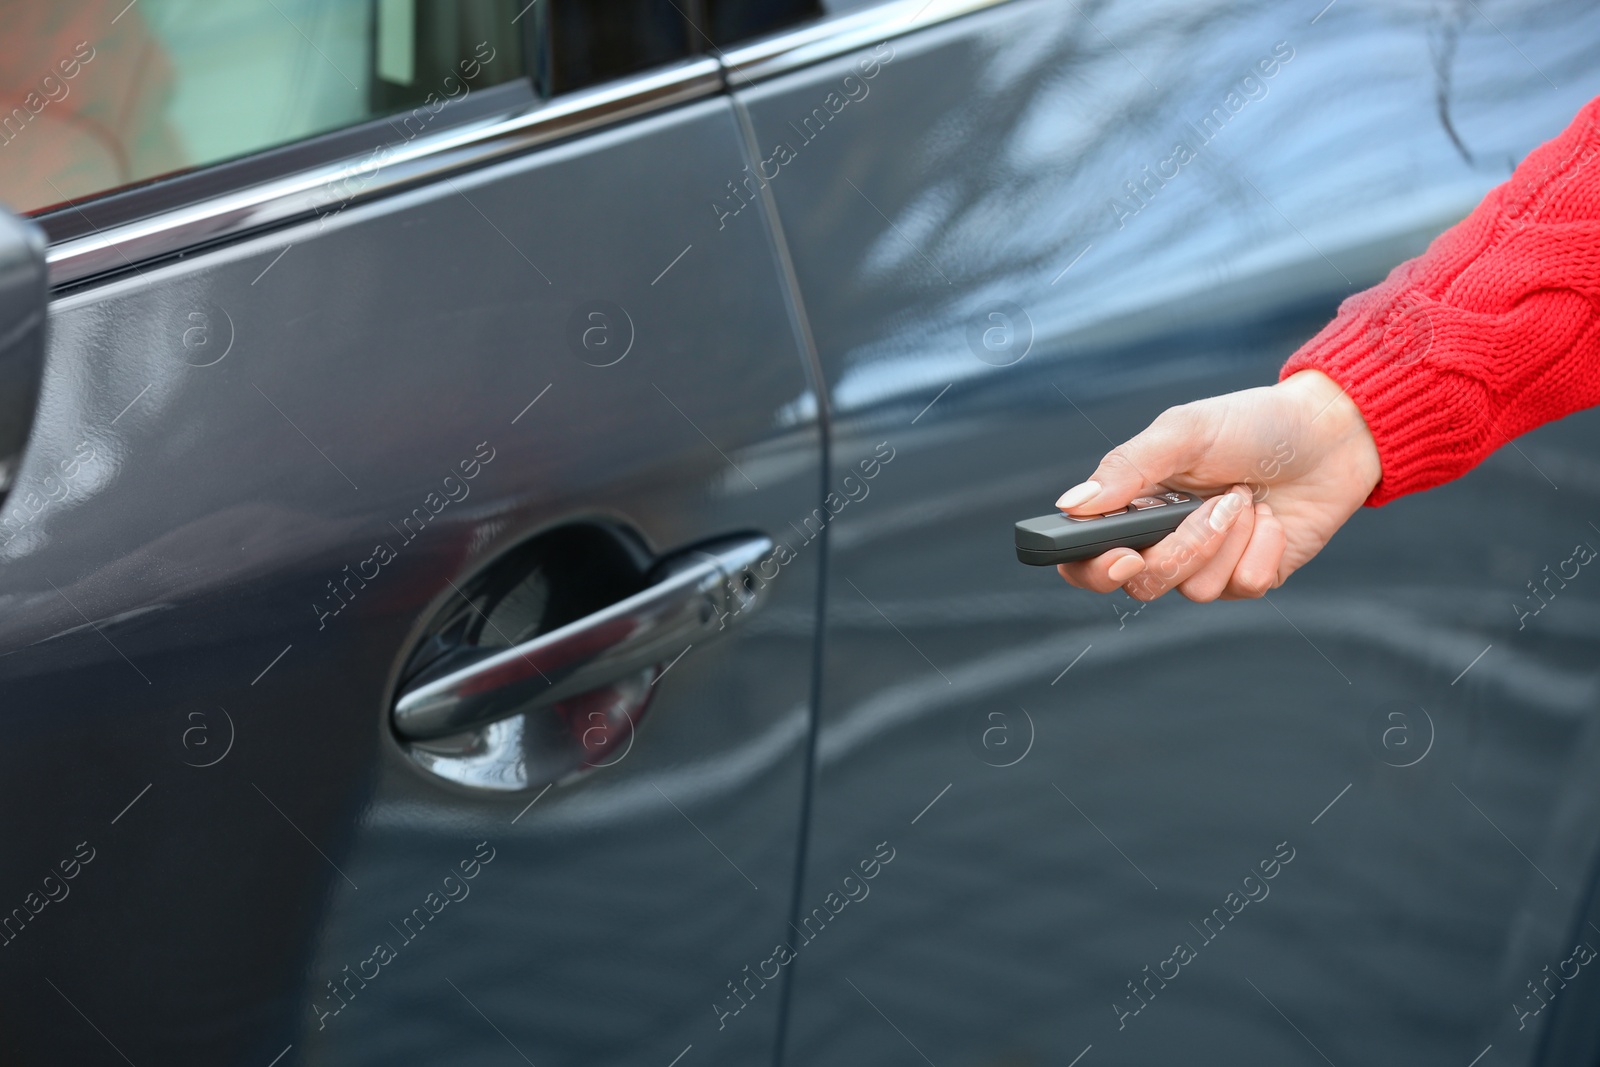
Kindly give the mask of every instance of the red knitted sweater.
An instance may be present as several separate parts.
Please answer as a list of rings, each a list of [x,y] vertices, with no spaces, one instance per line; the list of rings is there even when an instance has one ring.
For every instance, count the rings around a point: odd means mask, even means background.
[[[1383,476],[1366,503],[1373,507],[1460,476],[1509,440],[1542,424],[1600,402],[1600,100],[1587,104],[1567,130],[1531,153],[1467,218],[1435,239],[1424,254],[1395,268],[1382,284],[1344,300],[1337,316],[1288,360],[1279,379],[1303,369],[1318,369],[1336,381],[1358,405],[1376,441]]]

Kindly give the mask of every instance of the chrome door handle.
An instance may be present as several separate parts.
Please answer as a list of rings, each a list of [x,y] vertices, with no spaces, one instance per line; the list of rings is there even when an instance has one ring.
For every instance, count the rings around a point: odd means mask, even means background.
[[[663,560],[648,575],[652,583],[639,592],[569,624],[483,658],[401,693],[393,709],[394,730],[409,741],[444,737],[535,710],[615,682],[642,669],[671,660],[688,646],[716,636],[759,604],[765,583],[750,575],[751,568],[774,551],[773,541],[754,533],[699,546]]]

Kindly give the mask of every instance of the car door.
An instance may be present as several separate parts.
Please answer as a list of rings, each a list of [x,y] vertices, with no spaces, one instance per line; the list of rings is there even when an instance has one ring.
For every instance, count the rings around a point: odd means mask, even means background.
[[[832,421],[825,650],[808,857],[795,913],[785,1062],[968,1065],[1212,1063],[1593,1063],[1556,1043],[1551,1018],[1594,1019],[1592,881],[1596,850],[1596,587],[1570,574],[1575,545],[1594,544],[1596,415],[1586,412],[1527,436],[1457,483],[1356,517],[1319,558],[1263,601],[1205,604],[1091,596],[1013,558],[1011,523],[1035,515],[1170,404],[1276,380],[1278,366],[1352,294],[1418,252],[1600,89],[1592,56],[1600,24],[1587,5],[1067,4],[1037,2],[867,6],[824,32],[730,53],[731,81],[763,158],[825,378]]]
[[[775,991],[756,996],[725,1026],[707,1006],[745,976],[744,934],[780,938],[789,914],[807,758],[820,550],[774,561],[770,535],[811,512],[822,472],[818,404],[767,219],[757,207],[730,233],[703,206],[745,167],[744,139],[717,69],[679,20],[667,36],[586,30],[580,5],[256,4],[210,9],[153,0],[120,11],[87,6],[31,43],[44,64],[62,43],[78,68],[42,67],[55,88],[3,150],[40,179],[12,201],[51,228],[48,344],[32,434],[0,521],[0,674],[4,679],[3,810],[7,813],[0,1042],[7,1063],[748,1063],[771,1057],[779,1011]],[[149,161],[123,151],[114,167],[56,133],[85,126],[83,98],[140,100],[129,142],[167,132]],[[131,67],[168,79],[85,88],[98,71]]]

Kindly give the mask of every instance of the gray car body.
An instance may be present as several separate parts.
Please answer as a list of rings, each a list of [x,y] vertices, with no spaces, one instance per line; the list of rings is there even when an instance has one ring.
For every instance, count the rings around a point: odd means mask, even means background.
[[[1283,359],[1352,293],[1422,247],[1596,92],[1596,14],[1576,6],[1494,5],[1487,20],[1419,8],[1255,11],[1242,5],[1067,5],[1014,2],[755,83],[730,70],[729,92],[306,222],[60,293],[52,303],[46,384],[11,510],[32,490],[50,499],[0,551],[0,667],[9,735],[0,782],[12,820],[5,908],[86,843],[94,858],[5,947],[2,1046],[14,1062],[419,1062],[1004,1064],[1295,1061],[1397,1063],[1578,1062],[1567,1006],[1600,1003],[1580,978],[1519,1028],[1513,1005],[1583,934],[1600,836],[1594,647],[1600,612],[1581,577],[1520,630],[1512,604],[1593,532],[1595,416],[1544,428],[1454,485],[1359,517],[1269,604],[1095,599],[1013,559],[1008,532],[1168,404],[1273,380]],[[529,535],[579,520],[623,525],[655,556],[738,529],[767,531],[792,550],[759,616],[674,665],[625,759],[541,794],[475,791],[418,770],[388,725],[398,674],[428,619],[472,576]],[[1194,159],[1141,205],[1125,191],[1281,41],[1294,53]],[[627,311],[629,354],[603,368],[569,344],[571,320],[598,300]],[[334,614],[328,587],[393,540],[396,556]],[[793,155],[732,218],[730,188],[781,142]],[[438,504],[443,478],[492,449],[462,500]],[[1180,943],[1194,946],[1178,977],[1133,991]],[[432,495],[437,516],[414,541],[391,529]],[[398,926],[418,905],[438,909],[415,944]],[[381,943],[395,957],[330,999]],[[482,850],[469,894],[435,903]],[[1271,893],[1232,910],[1249,873]]]
[[[701,1002],[744,964],[735,931],[784,928],[799,834],[819,551],[792,562],[764,610],[793,624],[691,652],[662,681],[633,751],[541,799],[466,789],[417,770],[388,728],[394,682],[424,620],[504,549],[558,523],[595,519],[629,524],[657,554],[736,529],[775,528],[806,513],[819,485],[821,448],[811,391],[763,226],[730,236],[650,284],[687,244],[708,245],[713,219],[689,209],[743,162],[730,102],[722,97],[58,299],[52,310],[50,367],[23,482],[36,485],[84,439],[93,451],[62,497],[12,541],[4,577],[10,809],[50,811],[18,833],[11,866],[16,897],[85,839],[97,856],[9,946],[7,1035],[24,1061],[64,1046],[76,1063],[116,1056],[65,1000],[136,1058],[265,1063],[288,1045],[306,1063],[488,1060],[505,1046],[479,1009],[532,1054],[614,1063],[649,1047],[666,1063],[713,1020]],[[635,335],[626,358],[604,367],[567,343],[569,318],[600,295],[625,308]],[[495,857],[417,936],[404,922],[484,842]],[[778,999],[768,998],[723,1043],[741,1060],[770,1055]],[[420,506],[436,514],[419,533],[399,525]],[[377,943],[398,957],[372,972]],[[467,481],[458,464],[493,456]],[[371,577],[378,544],[396,554]],[[372,580],[345,588],[347,566]]]

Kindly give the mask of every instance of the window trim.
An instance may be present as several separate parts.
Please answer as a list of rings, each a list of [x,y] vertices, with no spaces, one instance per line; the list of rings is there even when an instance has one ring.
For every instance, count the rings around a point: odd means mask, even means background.
[[[115,272],[269,227],[324,214],[496,161],[548,142],[721,92],[720,68],[713,59],[686,62],[636,78],[567,95],[512,114],[479,120],[418,138],[380,157],[374,152],[301,171],[51,245],[47,257],[52,288]]]
[[[345,163],[402,143],[402,124],[415,112],[399,112],[223,160],[152,177],[27,213],[43,227],[52,244],[74,239],[326,164]],[[530,82],[523,76],[447,101],[429,121],[434,132],[452,130],[478,118],[499,117],[528,108],[536,101]]]
[[[51,215],[76,211],[90,231],[52,241],[47,253],[50,284],[56,290],[127,271],[262,230],[322,215],[496,162],[544,144],[715,95],[1013,0],[894,0],[862,11],[822,20],[726,50],[717,57],[702,57],[539,102],[511,113],[476,119],[421,136],[378,157],[383,148],[236,188],[113,225],[94,226],[91,204],[67,207]],[[137,208],[140,196],[168,196],[208,173],[199,172],[128,192],[126,202]],[[248,165],[253,156],[231,165]]]

